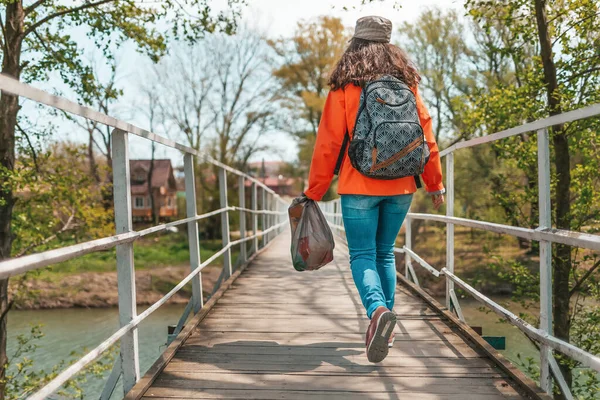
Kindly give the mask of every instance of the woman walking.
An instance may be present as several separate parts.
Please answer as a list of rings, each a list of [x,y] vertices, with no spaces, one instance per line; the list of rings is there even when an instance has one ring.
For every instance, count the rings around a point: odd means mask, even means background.
[[[368,317],[372,320],[366,333],[366,352],[370,362],[380,362],[386,357],[393,340],[393,330],[396,324],[396,316],[393,312],[396,283],[396,272],[394,252],[395,241],[421,179],[437,210],[444,201],[444,191],[439,153],[432,130],[431,118],[417,90],[420,77],[416,69],[403,51],[390,43],[392,23],[383,17],[364,17],[357,21],[355,33],[347,49],[337,64],[329,79],[330,90],[322,115],[310,170],[308,189],[304,192],[308,198],[319,201],[328,190],[335,172],[339,169],[338,192],[341,196],[342,212],[349,250],[352,275]]]

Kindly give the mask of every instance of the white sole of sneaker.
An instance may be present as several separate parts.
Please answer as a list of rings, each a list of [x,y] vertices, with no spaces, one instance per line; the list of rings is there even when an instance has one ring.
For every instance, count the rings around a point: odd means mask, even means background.
[[[389,351],[389,339],[395,328],[397,318],[394,312],[386,311],[379,317],[374,335],[367,349],[367,357],[369,362],[378,363],[385,359]]]
[[[393,348],[395,342],[395,338],[391,338],[388,343],[388,348]]]

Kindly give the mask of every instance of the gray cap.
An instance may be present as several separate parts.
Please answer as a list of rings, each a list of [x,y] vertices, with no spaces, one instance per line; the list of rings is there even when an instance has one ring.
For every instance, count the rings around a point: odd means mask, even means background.
[[[377,16],[368,16],[358,19],[357,21],[353,38],[361,39],[370,41],[388,43],[390,42],[392,29],[392,25],[391,21],[385,18]]]

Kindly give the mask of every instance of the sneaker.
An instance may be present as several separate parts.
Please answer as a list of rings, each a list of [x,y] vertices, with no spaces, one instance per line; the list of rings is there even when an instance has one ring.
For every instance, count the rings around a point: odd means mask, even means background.
[[[396,315],[383,306],[377,308],[373,314],[371,320],[366,336],[366,347],[367,357],[370,362],[375,363],[383,361],[388,354],[390,338],[396,325]]]

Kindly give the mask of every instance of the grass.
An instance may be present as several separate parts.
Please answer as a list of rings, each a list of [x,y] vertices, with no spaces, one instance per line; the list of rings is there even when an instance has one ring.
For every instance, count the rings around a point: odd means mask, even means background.
[[[139,239],[134,242],[134,261],[136,270],[145,270],[167,266],[176,266],[189,264],[189,258],[188,237],[183,233],[161,233]],[[56,264],[48,269],[41,272],[40,279],[51,279],[58,276],[88,272],[107,272],[116,270],[116,248],[89,254],[68,261]],[[222,248],[221,240],[204,240],[200,242],[202,260],[206,260]],[[212,265],[222,265],[223,257],[219,257],[210,264]],[[236,259],[239,249],[232,249],[232,259]]]

